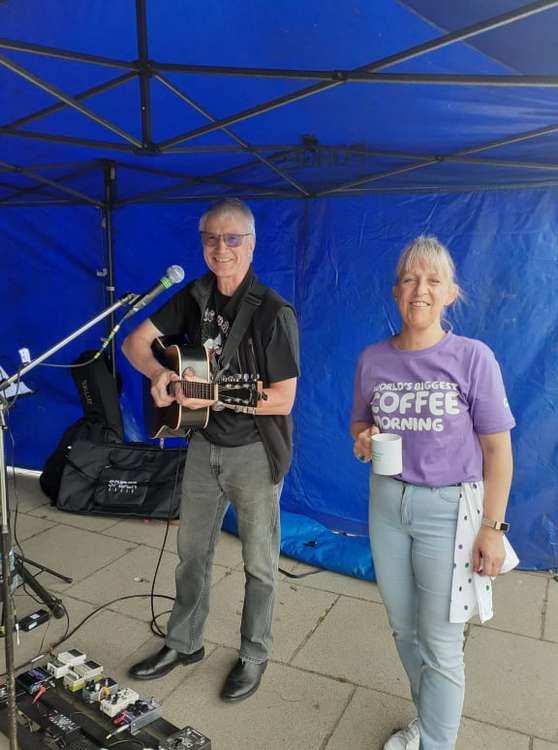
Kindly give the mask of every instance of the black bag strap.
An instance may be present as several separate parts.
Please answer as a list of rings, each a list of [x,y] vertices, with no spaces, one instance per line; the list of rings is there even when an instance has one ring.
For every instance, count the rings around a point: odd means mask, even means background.
[[[243,298],[231,329],[225,343],[220,360],[220,368],[215,378],[216,382],[228,367],[232,358],[237,350],[244,335],[257,308],[261,305],[266,289],[260,282],[255,281]]]

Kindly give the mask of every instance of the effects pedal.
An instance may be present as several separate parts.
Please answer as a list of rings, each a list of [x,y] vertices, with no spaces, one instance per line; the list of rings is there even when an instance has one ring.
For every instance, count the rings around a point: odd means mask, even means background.
[[[124,710],[132,703],[139,699],[139,694],[130,688],[122,688],[109,697],[101,700],[99,706],[101,711],[112,719]]]
[[[43,668],[38,667],[22,673],[16,677],[16,684],[21,688],[31,695],[34,695],[51,680],[51,675]]]
[[[82,690],[82,698],[85,703],[91,704],[96,702],[100,702],[103,698],[108,698],[118,691],[118,683],[110,677],[104,677],[89,681]]]
[[[60,662],[68,665],[72,667],[76,666],[85,662],[87,658],[86,654],[76,649],[72,649],[68,651],[57,653],[56,659]]]
[[[103,667],[92,660],[76,665],[65,674],[63,680],[64,687],[71,692],[76,692],[80,691],[84,688],[86,683],[100,676],[103,671]]]
[[[153,698],[140,698],[133,703],[115,717],[112,722],[117,728],[107,735],[106,740],[125,731],[129,731],[131,735],[135,735],[144,727],[159,718],[161,714],[161,705]]]
[[[57,659],[53,658],[47,662],[45,669],[56,679],[64,677],[71,670],[71,666],[69,664],[65,664],[61,662]]]
[[[181,730],[160,741],[160,750],[211,750],[211,742],[208,738],[188,725]]]
[[[126,709],[124,722],[128,723],[130,731],[132,735],[136,734],[142,728],[161,716],[161,706],[154,698],[144,698],[136,701]]]
[[[83,677],[85,681],[89,681],[99,677],[103,673],[104,669],[103,666],[97,663],[92,660],[88,660],[82,664],[78,665],[73,668],[73,671],[77,674]]]

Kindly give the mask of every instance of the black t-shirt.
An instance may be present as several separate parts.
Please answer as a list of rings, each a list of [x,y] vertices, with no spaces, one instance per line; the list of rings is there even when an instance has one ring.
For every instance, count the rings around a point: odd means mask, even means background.
[[[298,349],[298,328],[292,308],[284,307],[279,311],[268,341],[263,343],[269,384],[299,376]],[[208,353],[213,374],[219,370],[219,358],[250,279],[249,274],[231,298],[220,293],[216,285],[201,318],[201,341]],[[222,411],[211,411],[208,427],[200,433],[212,443],[225,446],[238,446],[258,442],[260,438],[254,416],[223,409]],[[181,305],[178,299],[180,292],[150,318],[153,324],[165,335],[176,335],[185,331]],[[237,374],[246,372],[241,366],[239,355],[237,351],[231,360],[227,374]],[[255,355],[249,365],[249,375],[258,375]],[[250,336],[249,329],[245,336]]]

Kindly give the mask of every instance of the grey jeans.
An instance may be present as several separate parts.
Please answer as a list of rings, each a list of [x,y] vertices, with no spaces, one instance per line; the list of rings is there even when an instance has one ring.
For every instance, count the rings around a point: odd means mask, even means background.
[[[176,600],[168,623],[166,645],[183,653],[192,653],[203,646],[203,632],[209,609],[209,600],[214,552],[224,515],[230,502],[235,507],[245,573],[245,596],[242,614],[240,656],[246,661],[263,662],[270,656],[272,641],[271,629],[276,587],[280,540],[279,499],[283,483],[273,484],[264,445],[260,442],[238,447],[223,447],[209,443],[200,434],[194,434],[190,442],[184,475],[180,526],[178,534],[178,553],[180,561],[176,569]]]

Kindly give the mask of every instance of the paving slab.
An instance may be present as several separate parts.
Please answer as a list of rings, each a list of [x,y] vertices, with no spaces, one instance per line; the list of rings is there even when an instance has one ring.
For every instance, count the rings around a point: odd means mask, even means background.
[[[164,539],[167,522],[154,519],[149,519],[145,521],[141,519],[130,519],[124,521],[120,521],[106,530],[105,534],[124,540],[160,549]],[[214,562],[223,566],[233,568],[242,566],[242,561],[240,540],[234,535],[225,532],[221,532],[216,548]],[[176,554],[178,525],[175,521],[169,525],[169,530],[165,546],[165,550]]]
[[[533,747],[532,750],[556,750],[558,747],[558,743],[551,743],[538,739],[534,739]]]
[[[497,577],[493,584],[494,596],[494,618],[486,623],[486,627],[499,629],[513,633],[539,638],[542,634],[542,616],[548,583],[548,577],[541,575],[534,575],[513,571],[507,574]],[[517,607],[520,600],[522,607]]]
[[[49,505],[42,505],[28,511],[29,515],[54,523],[82,528],[92,531],[102,531],[115,525],[119,520],[112,516],[102,516],[87,514],[82,514],[66,512]]]
[[[146,623],[110,610],[105,609],[94,615],[74,634],[64,644],[65,648],[77,648],[88,653],[94,660],[102,664],[109,673],[115,665],[127,658],[143,644],[150,635],[148,627]],[[72,628],[78,623],[71,620]],[[68,596],[65,601],[70,601]]]
[[[248,699],[237,704],[226,704],[219,699],[219,693],[228,672],[235,662],[236,652],[220,647],[186,679],[163,704],[164,717],[179,726],[190,724],[210,738],[213,750],[309,750],[321,748],[342,714],[353,690],[352,686],[315,674],[310,674],[276,662],[270,662],[258,691]]]
[[[14,512],[11,515],[11,525],[12,543],[16,545],[16,536],[18,541],[22,543],[36,535],[56,525],[56,521],[51,521],[41,518],[37,518],[25,513],[18,513],[16,520]]]
[[[292,657],[296,650],[313,630],[337,598],[336,594],[314,590],[293,588],[280,582],[274,611],[273,628],[274,643],[273,650],[273,659],[287,663]],[[218,582],[213,588],[211,594],[211,607],[206,630],[206,637],[212,642],[238,648],[241,615],[244,596],[244,574],[237,571],[232,571]]]
[[[165,550],[172,552],[176,552],[176,539],[178,526],[173,523],[168,524],[168,534],[167,531],[167,522],[159,519],[147,519],[136,518],[132,519],[116,519],[116,522],[106,529],[104,533],[109,536],[158,549],[162,547],[166,535]]]
[[[65,592],[79,599],[97,603],[108,602],[123,597],[137,595],[143,598],[129,599],[109,605],[112,609],[148,622],[152,619],[149,597],[160,551],[149,547],[140,546],[83,580],[69,587]],[[175,570],[178,558],[175,554],[164,552],[157,572],[155,593],[164,596],[175,597]],[[172,607],[172,600],[155,598],[154,605],[156,613],[167,611]],[[213,585],[227,574],[228,569],[214,564],[213,575]],[[157,622],[164,627],[167,618],[163,617]]]
[[[129,542],[125,543],[93,532],[68,526],[58,525],[34,536],[32,546],[29,550],[24,546],[25,551],[32,559],[73,578],[76,581],[82,580],[98,569],[123,556],[136,546]],[[60,581],[49,574],[42,574],[41,581],[45,587],[60,591],[71,585]]]
[[[391,734],[409,723],[417,714],[411,701],[365,688],[357,688],[352,696],[347,708],[326,745],[324,750],[380,750]]]
[[[558,742],[557,698],[558,692],[558,644],[552,643],[481,627],[473,626],[466,643],[465,656],[467,683],[464,711],[466,716],[495,725],[521,732],[554,742]]]
[[[544,633],[544,639],[558,643],[558,582],[555,578],[551,578],[549,581],[547,605],[545,618]]]
[[[369,601],[382,602],[381,596],[376,583],[324,570],[319,571],[303,578],[294,579],[282,575],[283,580],[291,585],[317,589]],[[317,569],[299,562],[288,571],[296,574],[307,573]]]
[[[456,750],[498,750],[531,750],[530,745],[530,739],[527,735],[473,720],[467,718],[463,718],[461,724],[456,746]]]
[[[410,698],[407,678],[399,661],[383,605],[377,603],[341,597],[292,661],[293,665],[348,681],[405,698]]]
[[[65,593],[82,600],[98,604],[133,595],[145,596],[150,594],[159,552],[153,548],[138,547],[122,557],[65,590]],[[163,553],[156,580],[155,593],[174,597],[174,572],[177,560],[176,554]],[[109,608],[148,622],[151,618],[149,598],[138,598],[112,603]],[[169,608],[173,602],[155,599],[155,611],[160,612]]]
[[[348,707],[326,746],[325,750],[363,750],[380,749],[392,733],[407,725],[417,714],[411,701],[364,688],[358,688],[353,695]],[[464,718],[462,722],[456,746],[457,750],[529,750],[529,736],[509,731]]]
[[[50,499],[43,494],[39,484],[38,478],[26,476],[18,475],[14,481],[11,470],[8,470],[8,476],[7,489],[10,508],[13,512],[16,508],[16,504],[20,512],[26,512],[40,506],[50,506]]]

